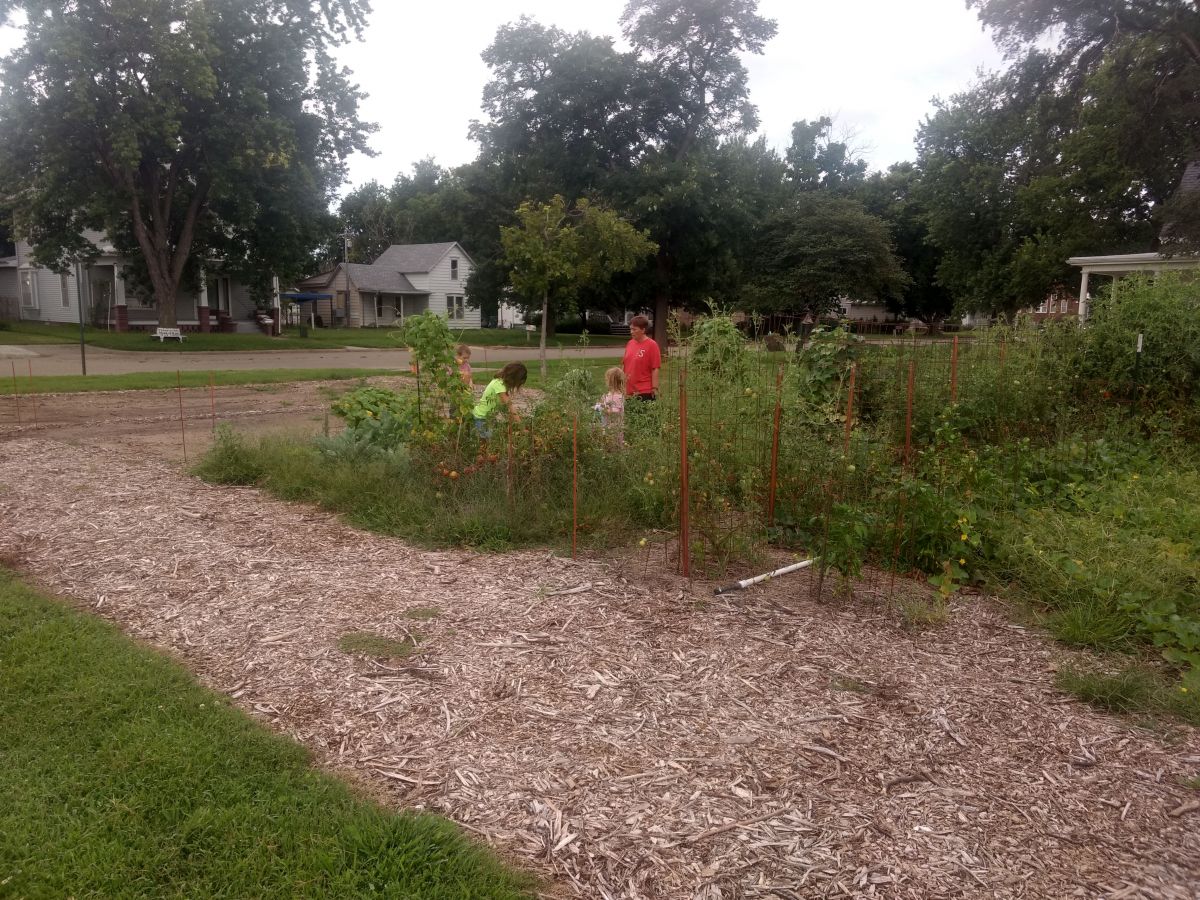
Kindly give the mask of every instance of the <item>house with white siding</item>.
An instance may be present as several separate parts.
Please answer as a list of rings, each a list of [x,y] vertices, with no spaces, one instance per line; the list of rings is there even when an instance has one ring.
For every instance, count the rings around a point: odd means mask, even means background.
[[[0,299],[0,308],[16,311],[16,317],[23,321],[79,323],[82,300],[84,322],[121,331],[154,329],[158,323],[157,305],[150,293],[126,283],[125,270],[129,262],[102,233],[88,231],[86,235],[95,247],[96,255],[90,262],[78,262],[61,274],[37,265],[32,258],[32,249],[26,241],[17,241],[15,256],[0,259]],[[246,285],[236,279],[222,275],[214,264],[196,290],[180,289],[176,297],[176,318],[183,331],[257,331],[256,306]]]
[[[465,286],[473,268],[473,261],[457,241],[441,243],[392,245],[370,264],[341,263],[331,270],[303,280],[296,285],[300,291],[328,294],[332,298],[316,300],[315,314],[326,325],[350,327],[375,327],[402,324],[406,317],[430,310],[447,318],[451,329],[480,328],[480,310],[467,308]]]

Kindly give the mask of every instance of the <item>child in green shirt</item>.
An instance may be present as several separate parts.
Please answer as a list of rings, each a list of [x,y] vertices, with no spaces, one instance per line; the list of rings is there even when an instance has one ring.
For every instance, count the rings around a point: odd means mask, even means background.
[[[481,398],[472,411],[478,434],[485,439],[490,436],[488,421],[499,408],[503,407],[507,415],[511,416],[513,412],[512,405],[513,397],[526,382],[528,374],[525,364],[518,362],[510,362],[502,368],[486,387]]]

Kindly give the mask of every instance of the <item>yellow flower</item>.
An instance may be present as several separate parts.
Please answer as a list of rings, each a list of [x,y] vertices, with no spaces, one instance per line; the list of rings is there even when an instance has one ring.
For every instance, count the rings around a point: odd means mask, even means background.
[[[959,561],[960,565],[964,565],[967,563],[966,562],[965,558],[960,558]]]
[[[962,534],[961,535],[961,540],[965,542],[968,540],[968,535],[964,533]]]
[[[642,538],[639,542],[639,546],[643,546],[642,547],[646,546],[647,542],[646,538]]]
[[[1188,688],[1184,687],[1181,687],[1180,689],[1182,693],[1188,693]]]
[[[1137,480],[1139,479],[1139,475],[1135,473],[1131,476],[1133,480]]]

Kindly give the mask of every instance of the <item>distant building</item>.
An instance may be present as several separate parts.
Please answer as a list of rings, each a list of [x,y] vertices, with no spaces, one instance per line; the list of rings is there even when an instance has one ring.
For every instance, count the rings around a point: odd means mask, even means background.
[[[86,232],[97,253],[91,262],[79,262],[62,274],[37,265],[32,258],[32,247],[25,241],[16,242],[16,255],[0,259],[0,313],[24,321],[76,323],[80,320],[80,302],[83,306],[83,318],[86,323],[121,331],[152,329],[159,323],[157,303],[152,295],[127,284],[124,271],[130,263],[101,232]],[[221,274],[217,263],[211,263],[201,285],[195,291],[180,289],[175,298],[177,324],[183,331],[258,331],[257,308],[247,286],[235,278]]]
[[[375,327],[402,324],[406,317],[430,310],[448,318],[451,329],[480,328],[480,310],[467,308],[465,286],[473,268],[473,261],[457,241],[441,243],[392,245],[371,264],[341,263],[331,270],[305,279],[297,284],[300,291],[325,293],[329,298],[316,300],[313,315],[320,318],[324,324],[348,327]]]

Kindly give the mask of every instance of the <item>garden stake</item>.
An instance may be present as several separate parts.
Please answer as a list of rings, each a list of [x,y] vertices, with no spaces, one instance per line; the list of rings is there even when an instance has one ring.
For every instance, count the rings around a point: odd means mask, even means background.
[[[209,383],[210,395],[210,402],[212,423],[212,427],[214,434],[216,429],[215,404],[214,373],[210,371]]]
[[[416,377],[417,399],[417,423],[419,429],[422,425],[421,404],[421,383],[419,362],[413,362],[413,371]]]
[[[179,402],[180,412],[181,438],[184,462],[187,463],[186,435],[185,430],[181,380],[181,373],[177,369],[177,394]]]
[[[745,589],[753,585],[809,567],[815,560],[811,558],[801,562],[782,567],[773,571],[754,576],[714,590],[715,595],[719,595],[737,590]]]
[[[771,453],[767,519],[769,528],[774,526],[774,518],[776,498],[778,461],[781,421],[782,388],[784,373],[784,367],[780,365],[777,377],[777,395],[775,407]]]
[[[958,364],[959,340],[958,335],[954,335],[952,343],[951,366],[951,380],[950,385],[951,403],[957,402],[957,386]]]
[[[907,390],[905,437],[904,463],[906,467],[911,467],[912,437],[912,422],[915,380],[915,359],[909,362]]]
[[[850,442],[853,424],[854,406],[854,399],[857,369],[857,363],[853,363],[851,368],[850,375],[846,413],[844,441],[844,456],[849,457]]]
[[[578,508],[578,414],[573,417],[573,517],[572,540],[572,558],[576,558],[577,552]]]
[[[513,467],[512,420],[510,416],[507,421],[507,473],[506,477],[508,498],[511,503],[513,492],[513,485],[512,481]]]
[[[681,371],[679,381],[680,398],[679,403],[680,440],[680,562],[682,575],[686,578],[690,578],[689,485],[688,455],[687,448],[687,410],[685,376]]]
[[[13,394],[16,410],[17,421],[18,425],[22,425],[22,420],[19,401],[19,387],[15,367],[15,361],[11,363],[13,383]]]
[[[37,402],[32,372],[32,364],[31,360],[27,360],[29,374],[29,378],[33,416],[33,423],[35,427],[38,425]],[[1140,335],[1139,337],[1139,345],[1140,343]]]

